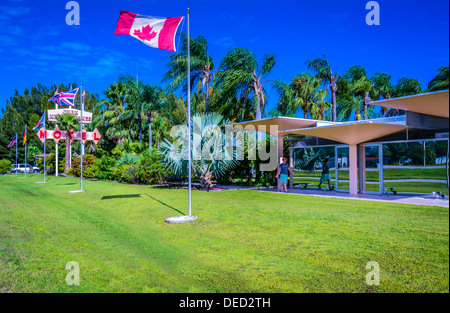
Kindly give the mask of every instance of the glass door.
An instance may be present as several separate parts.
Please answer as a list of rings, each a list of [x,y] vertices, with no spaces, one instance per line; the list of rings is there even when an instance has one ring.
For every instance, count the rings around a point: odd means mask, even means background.
[[[382,182],[382,152],[380,144],[374,144],[372,145],[363,145],[362,154],[362,158],[359,170],[360,170],[360,191],[363,193],[382,193],[383,189]]]
[[[335,151],[335,155],[334,159],[330,159],[330,168],[335,167],[336,186],[335,187],[337,191],[344,191],[349,192],[349,150],[348,146],[336,146]]]

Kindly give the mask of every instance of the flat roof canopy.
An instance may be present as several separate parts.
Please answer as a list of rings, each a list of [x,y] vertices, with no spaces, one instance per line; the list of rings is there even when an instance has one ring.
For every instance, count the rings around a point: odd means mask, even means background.
[[[294,129],[280,132],[281,135],[298,134],[322,138],[327,139],[346,144],[357,144],[370,141],[388,135],[401,131],[407,128],[407,126],[394,124],[382,123],[374,123],[369,121],[360,123],[362,122],[327,126],[298,129]]]
[[[424,114],[449,118],[449,90],[444,90],[446,91],[441,91],[397,98],[376,101],[367,103],[371,105],[375,105],[407,111],[415,112],[419,113]]]
[[[232,127],[241,126],[244,128],[247,126],[251,126],[255,127],[255,130],[258,130],[258,126],[266,126],[266,131],[259,131],[261,132],[269,134],[271,125],[275,125],[278,127],[278,131],[282,131],[292,129],[296,129],[316,126],[318,122],[317,120],[309,119],[296,118],[286,117],[277,117],[273,118],[269,118],[238,123],[227,125],[225,127]],[[277,135],[276,133],[271,135]]]

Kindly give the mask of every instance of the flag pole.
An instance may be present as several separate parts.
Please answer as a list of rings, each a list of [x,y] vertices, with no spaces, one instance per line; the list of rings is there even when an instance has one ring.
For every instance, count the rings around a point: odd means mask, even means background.
[[[45,131],[44,140],[44,183],[46,183],[46,131]],[[44,129],[45,129],[46,125],[46,110],[44,110],[44,121],[43,119]]]
[[[58,176],[59,169],[58,168],[58,156],[59,144],[57,143],[55,143],[55,176]],[[58,105],[56,100],[55,102],[55,110],[59,109],[58,108]],[[56,125],[57,126],[58,126],[57,122]]]
[[[16,133],[16,144],[15,142],[16,148],[16,177],[18,173],[18,133]]]
[[[80,166],[81,172],[80,177],[81,175],[80,186],[80,191],[83,191],[83,156],[84,152],[83,133],[83,113],[84,107],[83,90],[82,83],[80,86],[80,97],[81,113],[81,117],[80,121],[81,127],[80,132],[81,130],[81,159]]]
[[[191,204],[192,196],[191,168],[191,115],[190,82],[190,26],[189,20],[190,10],[188,7],[187,12],[187,90],[188,112],[188,177],[188,186],[189,208],[189,219],[192,215],[192,208]]]
[[[27,124],[25,124],[25,138],[24,136],[25,142],[25,179],[27,176],[27,137],[26,139],[27,135]]]

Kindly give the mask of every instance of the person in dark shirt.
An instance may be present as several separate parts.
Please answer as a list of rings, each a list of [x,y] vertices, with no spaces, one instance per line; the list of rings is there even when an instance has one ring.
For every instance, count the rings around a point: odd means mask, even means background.
[[[283,157],[283,163],[280,164],[276,175],[276,177],[277,179],[279,175],[280,177],[280,186],[278,190],[281,192],[284,185],[285,192],[288,192],[287,187],[288,175],[289,171],[294,175],[293,171],[292,170],[287,162],[287,158],[285,157]]]
[[[323,163],[322,170],[322,174],[318,188],[321,189],[321,185],[324,181],[328,181],[328,185],[330,190],[332,190],[331,183],[330,184],[331,180],[330,171],[328,164],[329,162],[329,158],[326,158]]]

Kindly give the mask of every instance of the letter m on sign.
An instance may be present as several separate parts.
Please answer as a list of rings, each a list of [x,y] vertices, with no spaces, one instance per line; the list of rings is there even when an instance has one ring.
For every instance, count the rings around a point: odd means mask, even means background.
[[[38,132],[38,136],[41,142],[44,143],[47,137],[47,130],[44,128],[40,129]]]

